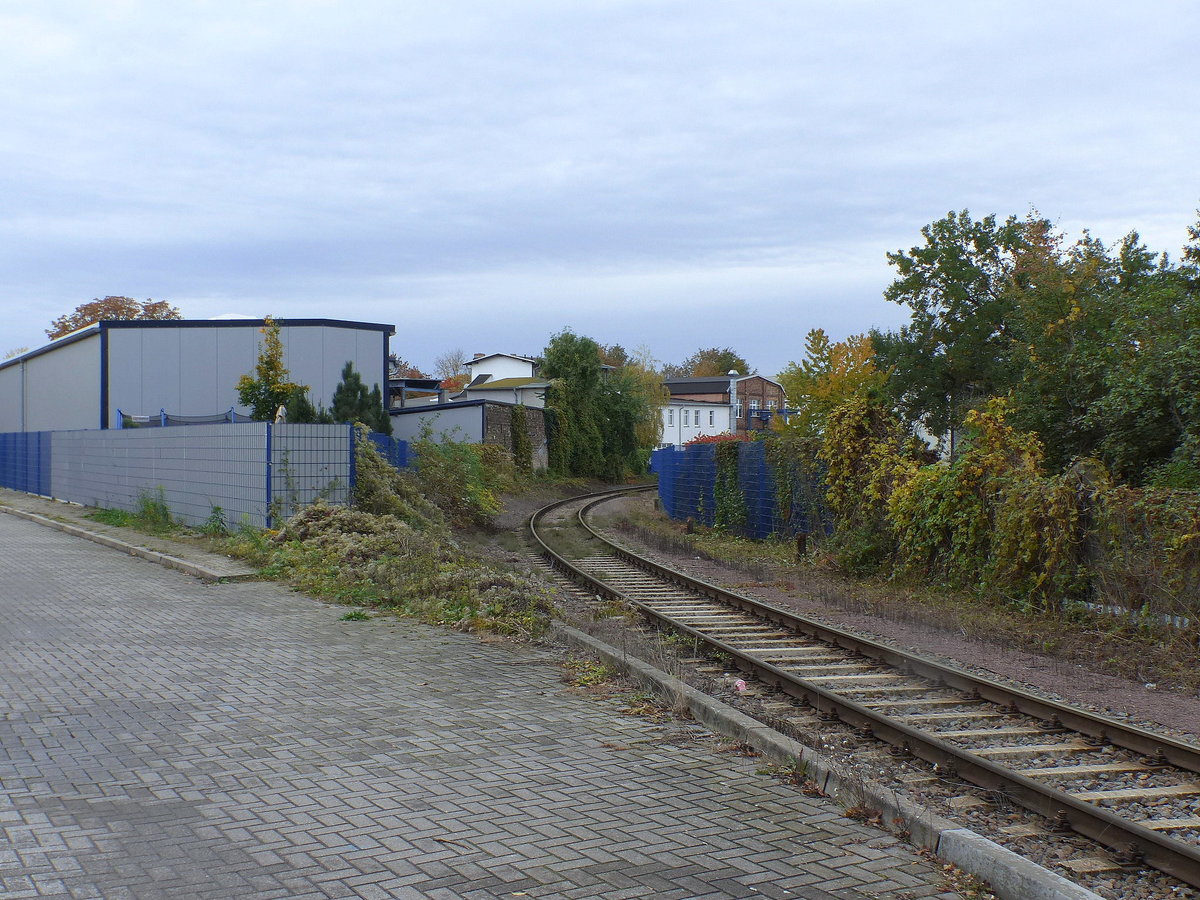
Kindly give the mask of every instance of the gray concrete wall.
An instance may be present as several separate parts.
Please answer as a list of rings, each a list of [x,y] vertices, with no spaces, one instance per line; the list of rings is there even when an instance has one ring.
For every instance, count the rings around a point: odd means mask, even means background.
[[[398,414],[391,417],[394,438],[411,442],[419,439],[423,425],[431,426],[433,439],[440,441],[448,439],[468,443],[484,443],[484,408],[482,404],[457,407],[452,404]]]
[[[265,526],[273,499],[279,511],[292,510],[321,496],[336,504],[348,502],[351,459],[348,425],[271,425],[271,470],[267,466],[267,423],[246,423],[55,433],[52,438],[51,496],[88,505],[134,510],[142,497],[157,497],[159,489],[173,516],[193,526],[205,522],[215,506],[220,506],[227,524],[235,528],[244,518],[257,527]],[[268,477],[272,490],[268,498]]]

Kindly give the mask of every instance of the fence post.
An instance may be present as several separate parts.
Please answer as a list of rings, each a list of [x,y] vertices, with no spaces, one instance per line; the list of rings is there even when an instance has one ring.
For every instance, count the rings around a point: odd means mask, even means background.
[[[348,470],[348,480],[349,486],[347,500],[347,506],[351,506],[353,502],[353,497],[356,480],[355,426],[352,422],[348,426],[349,449]]]
[[[268,422],[265,426],[265,490],[266,494],[265,521],[265,527],[269,530],[272,526],[272,506],[273,502],[272,471],[272,424]]]

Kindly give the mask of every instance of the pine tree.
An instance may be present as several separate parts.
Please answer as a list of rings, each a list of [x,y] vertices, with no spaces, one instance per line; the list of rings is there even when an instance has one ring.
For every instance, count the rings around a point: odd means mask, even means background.
[[[367,425],[371,430],[391,434],[392,429],[390,419],[383,405],[381,390],[377,384],[369,391],[363,383],[360,375],[354,368],[352,362],[347,361],[342,370],[340,382],[333,392],[331,414],[334,421],[351,423],[360,422]]]

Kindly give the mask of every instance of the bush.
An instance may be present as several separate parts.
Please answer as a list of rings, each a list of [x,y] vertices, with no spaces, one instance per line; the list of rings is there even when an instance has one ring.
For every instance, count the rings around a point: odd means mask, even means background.
[[[472,630],[481,629],[533,639],[541,636],[548,625],[551,606],[544,588],[525,576],[465,552],[444,533],[418,531],[397,517],[317,503],[296,514],[276,533],[270,536],[265,553],[260,546],[256,558],[267,575],[283,578],[296,587],[338,601],[391,609],[430,623]]]
[[[462,528],[486,526],[500,510],[501,505],[497,492],[505,483],[503,468],[513,471],[511,457],[499,448],[454,441],[435,442],[426,436],[413,444],[416,453],[418,478],[425,493],[442,511],[451,526]]]
[[[1139,489],[1118,485],[1099,492],[1095,499],[1095,526],[1091,549],[1095,593],[1098,600],[1134,611],[1144,609],[1162,616],[1180,616],[1190,619],[1193,634],[1200,631],[1200,492],[1162,489]]]
[[[356,469],[353,502],[356,508],[368,513],[395,517],[416,530],[438,532],[445,531],[446,523],[442,511],[423,494],[418,479],[412,473],[399,471],[384,458],[370,439],[368,429],[360,425],[356,435]]]

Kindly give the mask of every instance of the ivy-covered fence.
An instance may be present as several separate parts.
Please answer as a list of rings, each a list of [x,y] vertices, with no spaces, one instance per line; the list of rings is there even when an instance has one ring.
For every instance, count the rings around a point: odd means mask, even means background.
[[[824,501],[824,489],[815,467],[804,468],[791,459],[772,458],[766,442],[731,441],[722,443],[700,443],[681,448],[663,448],[652,453],[651,470],[658,475],[660,504],[668,516],[679,521],[693,520],[697,524],[758,539],[774,535],[829,534],[833,522]]]

